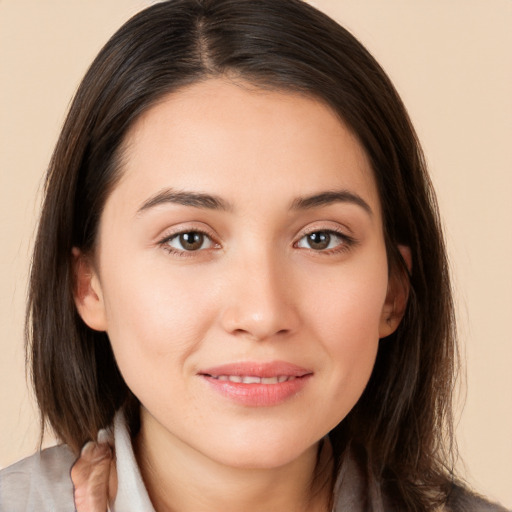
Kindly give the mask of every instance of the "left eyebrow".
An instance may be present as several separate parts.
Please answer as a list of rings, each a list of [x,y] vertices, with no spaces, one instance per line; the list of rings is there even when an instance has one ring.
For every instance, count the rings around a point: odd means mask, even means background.
[[[292,202],[291,209],[296,210],[302,210],[316,208],[330,205],[336,203],[349,203],[357,205],[367,212],[371,216],[373,216],[373,211],[367,202],[359,195],[347,190],[342,190],[338,191],[327,191],[301,198],[297,198]]]

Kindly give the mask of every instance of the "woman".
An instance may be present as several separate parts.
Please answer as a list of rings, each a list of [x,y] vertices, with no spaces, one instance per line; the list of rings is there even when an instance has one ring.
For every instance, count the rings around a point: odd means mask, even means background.
[[[457,485],[452,469],[450,403],[454,363],[453,309],[441,230],[421,151],[403,105],[385,74],[363,47],[339,25],[304,3],[295,0],[217,1],[178,0],[157,4],[132,19],[117,32],[97,57],[80,86],[51,162],[32,270],[28,325],[33,380],[41,413],[65,444],[15,465],[2,474],[2,506],[9,510],[69,510],[105,509],[108,499],[112,510],[431,510],[498,510]]]

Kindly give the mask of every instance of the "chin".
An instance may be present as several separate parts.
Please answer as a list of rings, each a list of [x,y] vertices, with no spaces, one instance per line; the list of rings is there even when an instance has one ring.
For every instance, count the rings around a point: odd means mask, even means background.
[[[318,441],[308,441],[296,439],[288,434],[279,439],[274,436],[267,436],[264,434],[257,436],[251,436],[251,439],[231,439],[226,443],[219,444],[214,446],[210,444],[211,457],[226,466],[242,469],[252,470],[265,469],[276,469],[287,465],[307,454],[308,451],[312,450],[316,457],[316,446]]]

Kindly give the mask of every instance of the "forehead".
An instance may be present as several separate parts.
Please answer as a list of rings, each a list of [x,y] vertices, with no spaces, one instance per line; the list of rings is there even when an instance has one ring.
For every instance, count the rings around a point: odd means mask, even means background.
[[[264,90],[243,82],[236,83],[222,79],[211,79],[185,88],[164,97],[139,117],[127,134],[123,145],[122,176],[117,188],[127,194],[137,196],[154,194],[159,188],[168,187],[206,191],[222,196],[234,203],[244,198],[244,191],[270,200],[279,191],[302,196],[330,189],[353,188],[377,209],[379,205],[377,190],[367,155],[356,137],[330,108],[317,99],[296,93]]]

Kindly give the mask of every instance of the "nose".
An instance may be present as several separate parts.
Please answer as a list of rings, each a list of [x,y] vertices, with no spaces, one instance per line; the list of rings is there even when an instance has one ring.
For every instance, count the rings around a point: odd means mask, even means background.
[[[291,273],[284,263],[269,255],[253,254],[249,257],[240,257],[240,262],[232,262],[229,272],[228,287],[225,291],[227,299],[226,305],[222,312],[222,328],[231,335],[262,341],[278,337],[282,338],[292,333],[299,327],[299,317],[295,293]]]

